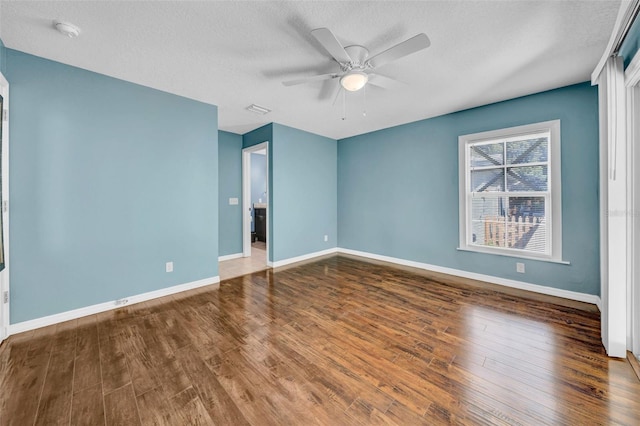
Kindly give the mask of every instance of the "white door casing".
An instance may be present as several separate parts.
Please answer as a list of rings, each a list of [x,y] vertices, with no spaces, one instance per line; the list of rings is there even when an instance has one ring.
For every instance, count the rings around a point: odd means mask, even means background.
[[[9,123],[8,119],[9,103],[9,86],[8,82],[0,72],[0,93],[3,97],[2,126],[1,166],[2,172],[2,199],[0,202],[0,211],[2,215],[2,228],[4,251],[4,257],[5,267],[0,273],[0,341],[4,340],[8,335],[10,317],[9,316],[10,311],[9,260],[9,213],[8,209],[9,191]]]
[[[640,357],[640,54],[636,54],[625,71],[625,79],[627,103],[627,142],[628,156],[627,160],[628,174],[628,186],[627,193],[629,214],[627,215],[629,231],[628,260],[628,289],[627,293],[628,301],[627,305],[628,313],[627,347],[636,357]]]
[[[251,154],[255,152],[265,150],[267,159],[266,164],[266,198],[268,207],[266,210],[266,219],[267,225],[266,229],[267,241],[266,246],[267,264],[269,264],[269,256],[271,244],[271,239],[269,235],[269,210],[270,206],[269,199],[271,189],[269,185],[269,143],[265,142],[246,148],[242,149],[242,200],[243,216],[242,221],[243,225],[242,229],[243,253],[243,257],[251,257],[251,229],[252,215],[251,192]]]

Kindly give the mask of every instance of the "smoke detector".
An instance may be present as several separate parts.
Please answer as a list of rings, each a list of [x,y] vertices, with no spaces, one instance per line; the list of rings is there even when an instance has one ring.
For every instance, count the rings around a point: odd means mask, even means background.
[[[54,20],[53,23],[54,28],[62,34],[69,37],[69,38],[73,38],[77,37],[80,33],[80,29],[76,26],[70,23]]]

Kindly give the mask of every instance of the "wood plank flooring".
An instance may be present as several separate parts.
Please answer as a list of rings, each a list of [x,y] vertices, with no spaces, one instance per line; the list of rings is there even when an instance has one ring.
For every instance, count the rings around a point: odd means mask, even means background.
[[[607,358],[600,342],[598,313],[582,304],[561,305],[498,291],[496,287],[431,276],[342,256],[334,256],[277,271],[263,271],[221,282],[220,287],[204,288],[10,337],[0,348],[0,425],[297,425],[450,424],[549,425],[640,424],[640,384],[627,361]]]

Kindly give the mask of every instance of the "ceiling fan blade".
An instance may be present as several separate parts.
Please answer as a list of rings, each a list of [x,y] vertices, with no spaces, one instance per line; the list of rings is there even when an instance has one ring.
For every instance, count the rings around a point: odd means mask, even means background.
[[[352,60],[335,36],[328,28],[319,28],[311,31],[311,33],[326,50],[338,63],[347,63],[352,62]]]
[[[382,52],[370,58],[367,62],[370,66],[374,68],[396,60],[426,48],[430,46],[430,41],[426,34],[421,33]]]
[[[382,88],[387,89],[391,89],[398,88],[406,86],[406,83],[378,74],[370,73],[369,76],[368,84]]]
[[[341,85],[338,86],[338,91],[337,91],[333,101],[332,106],[336,106],[335,105],[338,99],[340,94],[342,93],[343,89]]]
[[[285,86],[290,86],[307,83],[325,80],[331,79],[339,77],[339,74],[333,73],[325,74],[309,77],[293,80],[285,81],[281,83]]]
[[[330,80],[324,80],[320,87],[318,94],[318,101],[324,101],[331,100],[333,95],[335,91],[335,87],[340,85],[336,83],[335,78]]]

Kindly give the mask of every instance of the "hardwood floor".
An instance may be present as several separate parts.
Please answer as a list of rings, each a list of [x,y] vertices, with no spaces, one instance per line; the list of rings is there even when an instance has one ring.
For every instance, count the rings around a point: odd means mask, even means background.
[[[218,287],[204,288],[10,337],[0,348],[0,425],[66,424],[77,425],[182,425],[191,424],[258,425],[481,424],[516,425],[567,424],[640,424],[640,383],[626,360],[608,359],[599,340],[599,314],[578,302],[565,306],[496,291],[495,287],[446,278],[437,283],[433,277],[342,256],[335,256],[273,272],[269,270],[224,281]]]

